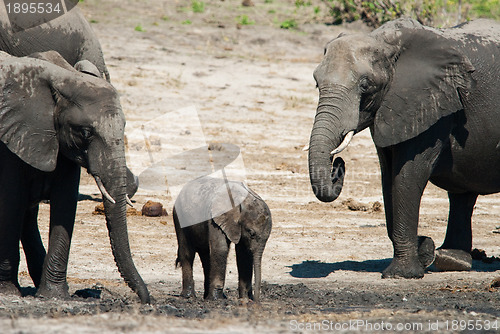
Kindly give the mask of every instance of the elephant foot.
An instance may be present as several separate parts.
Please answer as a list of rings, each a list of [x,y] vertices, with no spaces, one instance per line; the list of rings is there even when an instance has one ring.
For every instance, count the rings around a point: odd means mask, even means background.
[[[35,296],[41,298],[53,298],[66,300],[70,299],[69,290],[69,288],[66,282],[62,283],[64,284],[41,284]]]
[[[456,249],[436,249],[436,257],[434,261],[434,265],[438,270],[443,271],[467,271],[471,270],[472,264],[472,257],[470,253],[462,250]]]
[[[180,296],[186,298],[195,298],[196,296],[195,291],[193,286],[188,286],[190,287],[184,288],[183,289],[180,295]]]
[[[210,300],[218,300],[227,299],[227,297],[223,291],[223,288],[214,288],[211,293],[209,292],[205,299]]]
[[[423,268],[427,268],[428,267],[432,264],[435,259],[435,245],[433,241],[430,237],[423,236],[419,236],[418,239],[418,254],[419,260],[423,267]]]
[[[0,281],[0,294],[11,295],[15,295],[20,297],[22,296],[19,285],[14,283],[10,281]]]
[[[413,260],[409,261],[403,261],[399,259],[393,258],[391,264],[384,270],[382,274],[382,278],[397,278],[416,279],[423,278],[424,274],[424,269],[418,258],[414,258]]]

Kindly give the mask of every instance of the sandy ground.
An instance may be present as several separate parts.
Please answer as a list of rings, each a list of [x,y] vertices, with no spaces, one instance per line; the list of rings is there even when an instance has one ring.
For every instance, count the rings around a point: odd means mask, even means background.
[[[100,39],[113,83],[119,91],[126,116],[131,168],[139,175],[150,163],[211,143],[230,143],[241,151],[228,173],[244,180],[268,203],[273,215],[273,230],[263,258],[263,300],[261,306],[241,304],[237,298],[237,275],[234,250],[229,254],[226,286],[229,299],[219,302],[205,302],[201,298],[186,300],[179,297],[181,272],[175,268],[176,242],[171,216],[177,176],[151,183],[147,181],[134,198],[136,210],[148,200],[160,201],[170,216],[154,218],[138,216],[129,216],[129,234],[134,260],[153,297],[152,305],[141,305],[120,277],[112,257],[103,216],[92,214],[100,196],[96,187],[84,172],[81,188],[87,199],[79,202],[68,272],[69,292],[98,298],[74,297],[68,301],[0,296],[0,333],[252,333],[334,331],[353,332],[365,331],[456,332],[467,327],[476,331],[500,326],[500,291],[489,287],[492,280],[499,276],[500,262],[486,263],[474,260],[472,272],[438,272],[431,268],[421,280],[381,280],[381,272],[392,258],[392,246],[386,234],[384,213],[373,209],[374,203],[382,203],[378,159],[368,131],[358,134],[342,156],[348,166],[343,194],[332,204],[319,203],[310,189],[307,166],[307,152],[302,150],[308,141],[318,99],[311,73],[321,60],[324,44],[342,31],[367,31],[358,24],[340,27],[323,25],[321,17],[314,20],[313,7],[284,7],[284,0],[267,3],[255,0],[256,7],[240,7],[240,1],[206,1],[205,13],[192,13],[190,0],[109,1],[87,0],[80,5]],[[478,199],[473,220],[474,247],[484,249],[488,256],[500,257],[499,235],[500,196],[492,195]],[[438,246],[444,239],[448,209],[446,193],[429,184],[422,199],[419,234],[432,237]],[[41,204],[40,227],[46,243],[48,233],[48,205]],[[20,282],[28,294],[34,292],[24,261],[20,269]],[[293,16],[300,25],[296,30],[279,29],[279,22]],[[202,295],[203,279],[200,262],[195,262],[198,297]],[[140,133],[147,133],[154,146],[146,156]],[[367,211],[348,209],[350,197],[363,204]],[[187,122],[175,123],[175,113],[189,115]],[[238,25],[243,14],[256,23],[251,25]]]

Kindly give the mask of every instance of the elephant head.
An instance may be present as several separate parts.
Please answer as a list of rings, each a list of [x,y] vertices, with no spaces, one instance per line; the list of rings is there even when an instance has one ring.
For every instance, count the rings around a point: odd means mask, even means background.
[[[149,293],[132,260],[129,246],[126,217],[127,187],[127,170],[125,160],[124,137],[125,118],[121,108],[117,92],[106,80],[76,71],[57,53],[35,57],[40,59],[13,57],[5,53],[0,53],[0,140],[24,162],[41,171],[51,172],[56,169],[57,157],[61,154],[86,169],[95,179],[103,195],[107,225],[114,257],[121,275],[132,289],[138,294],[142,302],[149,302]]]
[[[342,35],[326,44],[323,60],[313,73],[319,90],[319,101],[310,140],[309,151],[309,167],[310,179],[313,190],[318,199],[325,202],[333,201],[338,197],[342,188],[344,172],[344,164],[341,158],[333,159],[334,155],[346,148],[355,133],[370,127],[375,145],[379,147],[392,146],[415,137],[428,129],[441,118],[463,109],[462,97],[473,83],[471,74],[474,70],[470,60],[458,51],[455,40],[442,36],[439,31],[424,27],[414,20],[400,19],[386,24],[369,34]]]
[[[255,278],[254,300],[259,302],[260,298],[262,271],[262,258],[265,246],[271,232],[272,226],[272,222],[271,213],[266,203],[252,190],[240,183],[232,182],[227,184],[228,188],[224,185],[219,188],[212,203],[211,212],[214,223],[220,227],[230,241],[249,251],[253,260],[253,266]],[[228,190],[233,202],[235,205],[233,209],[222,214],[219,213],[226,211],[225,202],[227,202]],[[246,297],[240,295],[240,298]]]

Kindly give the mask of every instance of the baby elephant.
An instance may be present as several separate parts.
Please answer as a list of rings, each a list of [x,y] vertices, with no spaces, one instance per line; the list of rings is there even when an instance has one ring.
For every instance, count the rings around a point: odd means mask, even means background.
[[[231,241],[235,244],[239,282],[239,297],[253,299],[258,302],[260,298],[262,255],[272,227],[271,213],[265,202],[254,192],[243,183],[207,177],[203,177],[190,182],[181,191],[174,205],[173,216],[178,243],[178,257],[175,263],[182,266],[182,296],[186,297],[195,296],[193,273],[193,264],[195,253],[198,253],[202,263],[204,274],[204,299],[214,299],[226,298],[223,292],[229,248]],[[255,299],[252,292],[252,274],[255,268]]]

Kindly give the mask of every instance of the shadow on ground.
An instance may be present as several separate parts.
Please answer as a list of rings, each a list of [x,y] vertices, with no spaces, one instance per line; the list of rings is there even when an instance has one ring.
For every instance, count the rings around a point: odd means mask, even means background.
[[[334,263],[326,263],[316,260],[310,261],[310,260],[297,264],[287,267],[291,268],[290,275],[296,278],[320,278],[325,277],[334,272],[340,270],[346,271],[380,273],[389,265],[392,259],[386,258],[387,259],[359,261],[345,261]],[[487,263],[477,260],[473,260],[472,271],[483,272],[494,272],[500,269],[500,261],[495,261],[491,263]],[[438,272],[438,270],[433,266],[429,267],[429,271]]]

